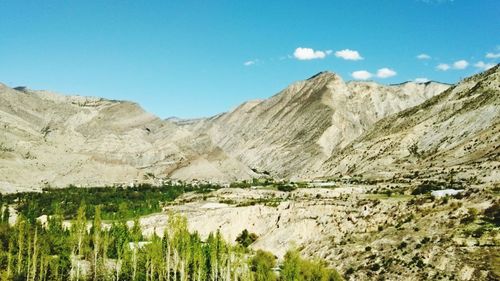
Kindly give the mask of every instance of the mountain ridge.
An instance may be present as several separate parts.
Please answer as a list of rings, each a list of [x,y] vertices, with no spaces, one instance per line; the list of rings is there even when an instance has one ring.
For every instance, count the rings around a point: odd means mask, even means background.
[[[369,135],[396,124],[399,118],[408,119],[420,105],[441,99],[446,89],[470,89],[462,85],[481,76],[474,76],[455,86],[432,82],[423,83],[409,82],[393,85],[382,85],[368,81],[345,81],[335,73],[322,71],[305,80],[295,82],[267,99],[246,101],[230,111],[206,118],[184,119],[172,118],[162,119],[145,111],[137,103],[78,96],[61,96],[48,91],[36,91],[25,88],[16,90],[4,85],[0,87],[0,125],[6,128],[0,136],[0,142],[4,148],[0,153],[1,180],[4,190],[38,188],[48,185],[62,186],[70,184],[83,185],[129,184],[146,181],[169,179],[227,182],[249,179],[269,174],[273,177],[295,180],[308,180],[331,176],[351,175],[356,169],[343,164],[333,169],[348,150],[363,143]],[[27,180],[13,179],[26,170],[34,176]],[[491,76],[498,72],[498,67],[479,75]],[[61,168],[55,159],[61,160],[64,164]]]

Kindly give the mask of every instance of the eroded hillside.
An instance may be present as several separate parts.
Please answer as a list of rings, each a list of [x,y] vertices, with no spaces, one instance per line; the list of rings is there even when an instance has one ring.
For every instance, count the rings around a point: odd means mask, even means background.
[[[232,180],[249,178],[251,171],[213,145],[208,137],[196,135],[168,121],[162,120],[146,112],[135,103],[76,96],[63,96],[43,91],[34,91],[23,88],[11,89],[1,84],[0,93],[0,181],[2,191],[15,191],[41,188],[45,186],[98,186],[118,184],[126,185],[160,177],[179,177],[185,179],[198,179],[227,182]],[[183,172],[192,167],[199,172],[195,175],[190,173],[184,177]]]
[[[253,169],[261,172],[265,171],[271,173],[274,177],[297,178],[306,178],[336,151],[346,146],[373,126],[376,121],[410,107],[417,105],[447,89],[448,85],[431,82],[423,84],[410,82],[397,85],[385,86],[370,82],[344,82],[340,76],[329,72],[322,72],[306,80],[295,83],[276,95],[266,100],[248,102],[227,113],[189,125],[190,130],[207,133],[215,144],[222,148],[227,153]]]
[[[318,178],[367,177],[373,180],[402,179],[442,179],[452,176],[461,179],[493,182],[498,180],[499,94],[499,66],[467,79],[453,87],[433,82],[419,83],[410,82],[387,86],[369,82],[345,82],[336,74],[323,72],[303,81],[297,82],[269,99],[244,103],[232,111],[210,118],[194,120],[160,119],[143,111],[136,103],[75,96],[63,96],[43,91],[34,91],[24,88],[12,89],[2,85],[0,89],[0,124],[3,128],[0,137],[0,167],[2,190],[13,191],[47,186],[128,184],[147,181],[160,182],[165,179],[198,180],[224,183],[261,177],[282,178],[296,180],[310,180]]]
[[[318,173],[318,175],[361,175],[365,177],[389,179],[438,179],[445,180],[449,178],[485,182],[498,182],[500,178],[500,71],[498,66],[485,72],[466,79],[457,85],[417,106],[400,112],[376,123],[373,128],[343,150],[333,154]]]

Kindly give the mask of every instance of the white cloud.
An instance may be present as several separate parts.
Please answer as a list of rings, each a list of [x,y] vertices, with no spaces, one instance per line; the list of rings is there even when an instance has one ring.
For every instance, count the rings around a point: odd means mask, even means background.
[[[453,68],[456,69],[461,69],[459,70],[467,68],[469,64],[466,60],[460,60],[453,63]]]
[[[365,70],[361,70],[359,71],[355,71],[350,75],[354,78],[358,80],[365,80],[370,79],[373,75],[369,72]]]
[[[500,58],[500,53],[490,53],[492,52],[488,53],[484,56],[487,58],[493,59],[498,58]]]
[[[440,63],[442,64],[438,64],[436,67],[436,69],[443,71],[446,71],[450,69],[450,66],[448,64]]]
[[[335,52],[335,56],[341,58],[345,60],[355,60],[353,61],[359,60],[363,60],[364,58],[360,55],[358,51],[348,49],[344,49],[344,50],[337,51]]]
[[[323,51],[316,50],[316,51],[311,48],[304,48],[298,47],[294,52],[294,57],[299,60],[307,60],[318,59],[322,59],[326,57],[326,53]]]
[[[429,54],[422,53],[421,55],[420,53],[417,57],[417,59],[422,60],[426,60],[431,59],[431,56],[427,55]]]
[[[244,62],[243,65],[246,66],[250,66],[255,64],[256,62],[256,60],[251,60]]]
[[[475,67],[480,69],[483,70],[487,70],[495,66],[495,64],[493,63],[485,63],[482,61],[480,61],[473,65],[475,66]]]
[[[427,78],[421,77],[423,78],[416,78],[415,81],[417,83],[425,83],[431,81]]]
[[[392,77],[398,74],[394,70],[387,68],[380,68],[382,69],[378,69],[376,76],[379,78],[387,78]]]

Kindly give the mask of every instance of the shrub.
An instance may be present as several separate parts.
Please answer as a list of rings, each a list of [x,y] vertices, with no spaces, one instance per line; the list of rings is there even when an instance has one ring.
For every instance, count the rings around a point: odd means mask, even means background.
[[[257,240],[258,236],[254,233],[250,233],[247,229],[245,229],[237,236],[236,241],[237,242],[244,247],[247,247]]]
[[[425,194],[431,192],[431,191],[437,189],[441,189],[439,188],[435,188],[437,187],[429,183],[422,183],[413,190],[411,194],[414,195],[418,195]]]
[[[410,155],[414,156],[418,156],[420,155],[418,151],[418,144],[416,143],[414,143],[408,147],[408,152],[409,150]]]
[[[2,143],[0,143],[0,152],[11,152],[15,151],[13,149],[6,146]]]
[[[499,201],[496,201],[488,208],[484,211],[484,216],[486,220],[498,226],[500,225],[500,205]]]
[[[277,186],[277,189],[280,191],[286,192],[290,192],[296,190],[297,188],[298,187],[288,184],[281,184]]]
[[[403,241],[403,243],[402,241],[398,247],[398,249],[402,249],[407,247],[408,244],[407,243]]]
[[[265,281],[270,280],[268,281],[276,280],[276,277],[273,271],[272,271],[276,264],[276,260],[274,256],[270,253],[262,250],[258,250],[251,260],[250,263],[250,267],[253,272],[255,272],[255,281]]]
[[[470,208],[468,210],[468,214],[463,218],[461,219],[460,223],[463,224],[468,224],[474,222],[476,218],[478,213],[476,209]]]
[[[336,270],[327,267],[323,261],[311,261],[301,258],[300,253],[296,250],[289,250],[285,255],[283,264],[281,267],[281,280],[285,281],[300,280],[328,280],[337,281],[343,280]]]
[[[380,265],[377,263],[375,263],[370,266],[370,270],[374,271],[378,271],[380,269]]]

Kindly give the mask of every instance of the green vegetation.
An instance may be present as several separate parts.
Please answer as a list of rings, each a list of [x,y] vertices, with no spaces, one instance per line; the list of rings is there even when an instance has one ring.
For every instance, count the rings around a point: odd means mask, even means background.
[[[188,185],[175,185],[167,184],[160,186],[154,186],[146,184],[142,184],[134,187],[107,187],[79,188],[72,186],[65,188],[47,188],[40,192],[31,192],[11,194],[7,194],[0,198],[0,203],[4,202],[10,204],[15,204],[18,211],[25,217],[32,222],[35,218],[45,214],[54,214],[58,207],[66,220],[75,216],[79,206],[82,201],[91,206],[101,206],[101,215],[104,220],[112,220],[120,218],[129,219],[161,211],[162,204],[172,201],[184,193],[189,192],[205,193],[220,188],[219,186],[211,185],[202,185],[198,186]],[[87,211],[89,216],[93,216],[94,208]]]
[[[312,261],[301,258],[299,252],[296,250],[289,250],[285,255],[283,264],[281,267],[281,279],[284,280],[297,280],[295,281],[304,280],[333,281],[343,280],[339,273],[333,269],[326,267],[323,261]]]
[[[271,253],[260,250],[258,250],[250,261],[251,270],[255,273],[254,278],[255,280],[270,281],[276,280],[276,276],[273,271],[273,269],[276,265],[276,259]]]
[[[436,190],[451,189],[461,189],[465,188],[463,182],[457,181],[453,181],[452,177],[449,181],[433,181],[427,180],[415,187],[411,194],[414,195],[428,194],[432,191]]]
[[[308,184],[304,182],[276,182],[271,179],[267,178],[263,178],[259,179],[255,178],[251,180],[253,181],[248,181],[244,180],[239,182],[234,182],[230,184],[230,187],[235,188],[240,188],[261,187],[273,190],[277,190],[286,192],[290,192],[295,190],[298,188],[307,188]]]
[[[293,191],[297,189],[297,186],[290,184],[280,184],[276,186],[277,190],[285,192],[289,192]]]
[[[251,199],[241,202],[236,205],[238,207],[252,206],[257,205],[262,205],[272,207],[277,207],[283,199],[276,197],[272,197],[270,198],[265,198]]]
[[[247,229],[244,229],[238,236],[236,239],[236,243],[237,242],[244,247],[247,247],[257,240],[258,236],[254,233],[250,233]]]
[[[138,187],[126,188],[122,187],[46,189],[40,193],[27,193],[0,195],[0,280],[24,280],[28,281],[49,280],[162,280],[166,281],[209,280],[252,280],[256,281],[279,280],[340,280],[330,278],[335,271],[327,268],[324,262],[298,259],[299,277],[290,277],[279,273],[276,257],[271,253],[259,250],[255,252],[247,247],[257,239],[257,235],[245,230],[237,237],[238,244],[233,246],[224,240],[219,232],[211,234],[204,240],[196,233],[189,233],[186,218],[169,213],[169,220],[162,235],[153,234],[149,237],[143,237],[138,217],[147,213],[159,211],[162,205],[173,200],[185,192],[206,192],[219,188],[215,186],[176,186],[168,185],[157,187],[143,185]],[[14,226],[7,223],[10,216],[8,206],[16,208],[20,213]],[[36,219],[42,215],[48,215],[46,222]]]
[[[486,220],[492,223],[498,227],[499,225],[500,227],[500,201],[496,200],[498,201],[493,202],[493,203],[490,207],[485,210],[484,215]]]
[[[6,146],[2,143],[0,143],[0,152],[12,152],[15,151],[11,148]]]

